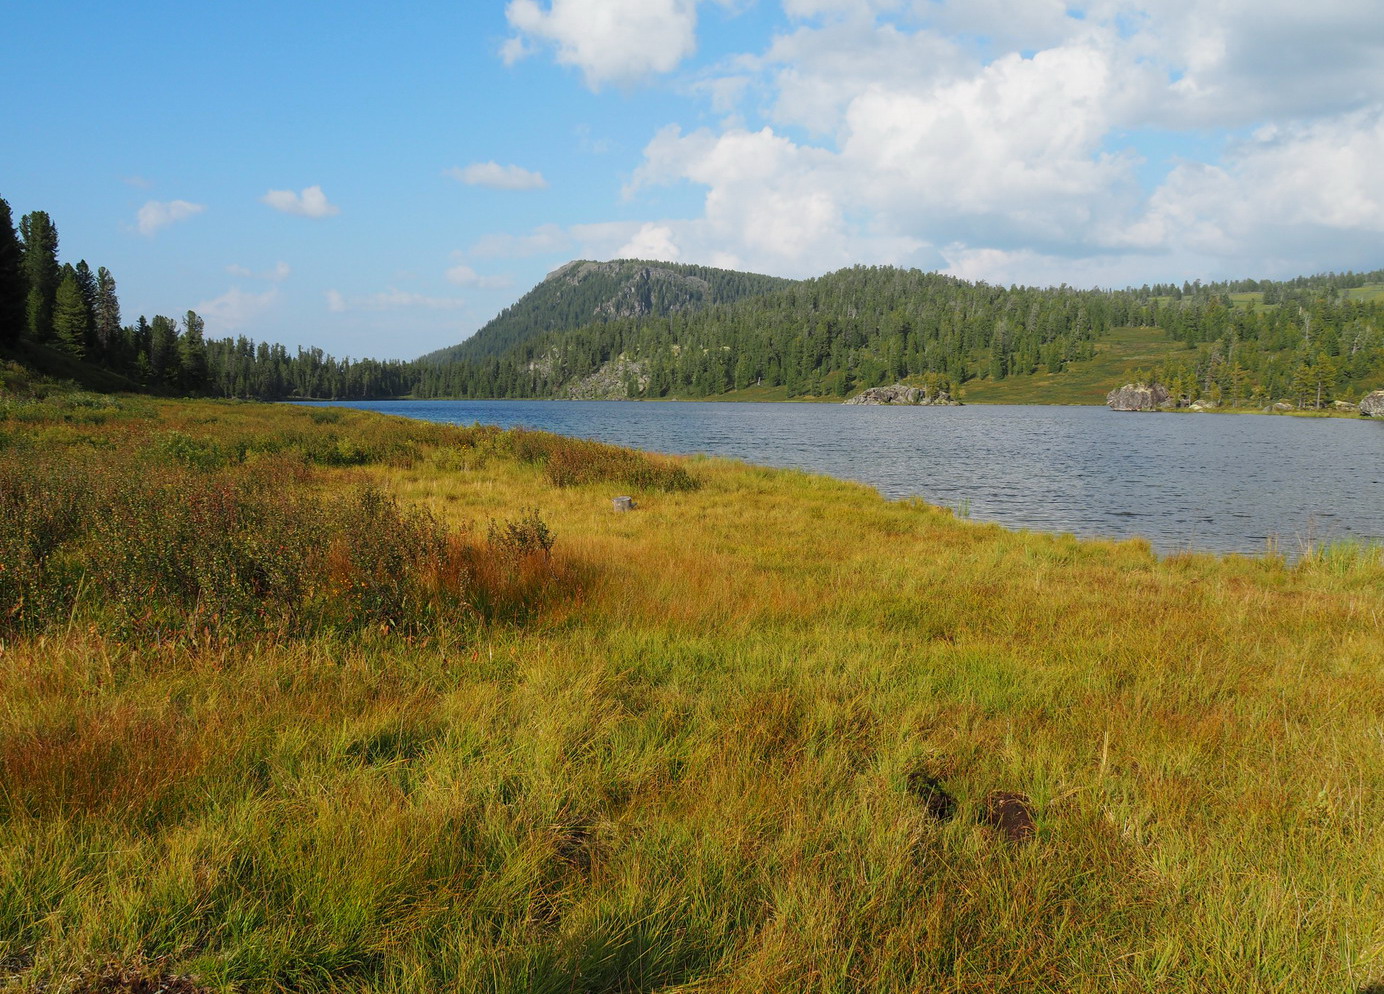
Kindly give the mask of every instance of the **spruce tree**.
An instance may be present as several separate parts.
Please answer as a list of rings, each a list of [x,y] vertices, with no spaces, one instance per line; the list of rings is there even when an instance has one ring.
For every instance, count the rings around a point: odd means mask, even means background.
[[[0,197],[0,343],[14,342],[21,336],[26,320],[27,282],[23,269],[23,251],[13,224],[10,205]]]
[[[112,356],[116,353],[121,333],[119,302],[116,295],[116,282],[107,267],[99,267],[96,279],[97,284],[94,329],[97,345],[103,355]]]
[[[162,315],[156,315],[149,326],[149,364],[154,377],[168,386],[177,386],[180,381],[180,357],[178,351],[178,334],[177,325],[174,320]]]
[[[79,358],[85,354],[86,341],[90,332],[89,317],[79,281],[75,271],[71,266],[65,266],[55,294],[52,320],[54,337],[59,349]]]
[[[201,392],[206,388],[208,377],[208,360],[204,337],[204,320],[190,309],[185,315],[184,330],[178,341],[178,350],[181,367],[181,384],[184,389],[191,392]]]
[[[88,352],[91,352],[95,342],[95,324],[97,293],[97,286],[96,277],[84,259],[78,262],[74,268],[78,284],[87,313],[88,339],[86,343]]]
[[[25,215],[21,220],[20,232],[23,243],[23,268],[28,287],[26,301],[26,334],[32,341],[45,341],[51,336],[55,298],[59,281],[58,250],[58,234],[48,215],[40,210]]]

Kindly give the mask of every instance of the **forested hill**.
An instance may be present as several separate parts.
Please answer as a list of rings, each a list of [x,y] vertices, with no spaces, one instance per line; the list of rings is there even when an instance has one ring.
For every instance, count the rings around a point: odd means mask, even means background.
[[[701,266],[637,260],[616,260],[605,262],[578,260],[563,265],[463,343],[430,353],[418,361],[425,363],[441,363],[497,357],[538,336],[580,328],[589,324],[625,318],[659,317],[698,310],[713,304],[729,303],[791,284],[786,279]]]
[[[998,378],[1091,356],[1095,340],[1112,326],[1149,320],[1150,306],[1133,295],[1070,289],[1006,289],[930,273],[886,267],[857,267],[692,312],[616,317],[573,330],[545,333],[521,342],[502,354],[421,370],[415,393],[421,396],[707,396],[752,386],[786,389],[787,396],[845,394],[856,388],[921,375],[958,384],[978,374]]]
[[[1059,383],[1070,372],[1104,369],[1098,397],[1130,376],[1160,377],[1182,399],[1261,405],[1287,399],[1300,406],[1328,406],[1334,397],[1351,398],[1384,384],[1384,272],[1331,274],[1280,281],[1166,284],[1114,291],[990,286],[932,273],[886,267],[855,267],[735,301],[662,315],[616,316],[575,329],[537,334],[498,354],[437,365],[419,365],[412,393],[420,397],[537,397],[610,398],[707,397],[732,393],[764,399],[843,396],[871,386],[903,381],[950,390],[1025,378]],[[1114,328],[1142,328],[1167,345],[1152,366],[1136,358],[1127,370],[1102,339]]]

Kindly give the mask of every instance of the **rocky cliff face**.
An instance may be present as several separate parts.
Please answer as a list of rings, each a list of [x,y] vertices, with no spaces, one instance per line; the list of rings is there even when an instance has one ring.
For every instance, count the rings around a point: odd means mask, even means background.
[[[845,401],[844,404],[876,406],[885,405],[945,406],[960,406],[960,402],[953,400],[945,390],[934,393],[927,389],[899,384],[870,388],[860,394]]]
[[[1107,396],[1107,404],[1113,411],[1153,411],[1172,406],[1171,396],[1166,387],[1159,383],[1147,384],[1141,383],[1127,384],[1116,390],[1110,391]]]
[[[573,287],[596,275],[622,281],[611,297],[595,306],[592,315],[613,318],[638,317],[658,312],[690,309],[700,305],[710,294],[711,286],[705,279],[658,266],[633,266],[627,261],[596,262],[575,260],[549,273],[543,283],[562,281]],[[671,299],[662,307],[656,307],[654,297],[660,295]]]
[[[1384,390],[1376,390],[1362,398],[1358,406],[1359,413],[1363,416],[1378,417],[1384,417]]]
[[[650,378],[642,361],[628,359],[622,355],[603,364],[599,369],[587,376],[568,383],[562,389],[562,396],[568,399],[581,400],[618,400],[641,396],[647,390]],[[634,386],[634,394],[629,390]]]

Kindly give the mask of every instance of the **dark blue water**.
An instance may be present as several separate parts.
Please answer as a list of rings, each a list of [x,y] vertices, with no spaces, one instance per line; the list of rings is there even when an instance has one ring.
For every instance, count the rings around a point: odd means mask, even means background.
[[[969,509],[970,517],[1014,527],[1106,537],[1145,537],[1162,553],[1196,550],[1261,554],[1273,544],[1290,557],[1307,545],[1347,538],[1384,542],[1384,419],[1314,419],[1252,415],[1126,414],[1093,407],[971,406],[952,408],[779,404],[534,401],[392,401],[343,405],[447,423],[523,426],[661,452],[714,454],[766,465],[800,468],[867,483],[892,499],[915,495],[931,503]]]

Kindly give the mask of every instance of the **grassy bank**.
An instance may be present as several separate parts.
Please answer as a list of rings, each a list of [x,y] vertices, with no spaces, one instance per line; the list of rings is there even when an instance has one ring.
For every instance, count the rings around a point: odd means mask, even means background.
[[[0,592],[0,990],[154,989],[480,991],[1360,991],[1384,981],[1383,682],[1384,555],[1339,546],[1284,561],[1154,556],[1147,547],[1007,531],[829,479],[714,460],[671,461],[531,433],[440,427],[345,411],[66,396],[4,398],[0,429],[5,577]],[[639,510],[615,514],[609,497],[633,493]]]

